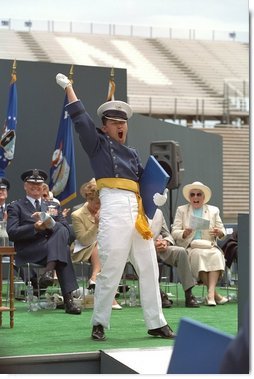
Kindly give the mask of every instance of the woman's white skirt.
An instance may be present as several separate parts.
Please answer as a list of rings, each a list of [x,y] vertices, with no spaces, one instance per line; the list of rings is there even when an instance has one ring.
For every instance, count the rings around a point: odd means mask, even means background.
[[[192,275],[197,279],[199,279],[199,272],[202,271],[208,272],[215,271],[221,271],[221,275],[223,274],[225,267],[225,261],[223,253],[216,247],[211,247],[213,248],[205,249],[196,248],[192,249],[187,249],[189,257]]]

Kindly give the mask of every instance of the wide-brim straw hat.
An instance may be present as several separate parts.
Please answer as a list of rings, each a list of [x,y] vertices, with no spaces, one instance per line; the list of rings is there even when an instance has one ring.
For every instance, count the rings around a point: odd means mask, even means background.
[[[191,191],[194,190],[199,190],[203,192],[204,194],[204,203],[206,203],[210,200],[212,193],[209,187],[198,181],[195,181],[194,183],[188,184],[183,187],[183,195],[185,199],[189,202],[190,200],[189,196]]]

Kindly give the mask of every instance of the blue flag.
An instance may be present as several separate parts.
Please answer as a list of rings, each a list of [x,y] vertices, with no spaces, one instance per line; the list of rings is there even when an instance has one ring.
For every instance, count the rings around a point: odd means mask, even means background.
[[[5,170],[9,163],[13,160],[14,156],[16,136],[17,112],[17,97],[16,78],[16,74],[12,72],[12,76],[10,84],[9,93],[9,99],[8,104],[7,117],[5,121],[2,133],[0,139],[0,177],[5,177]]]
[[[65,110],[65,106],[67,103],[67,96],[65,96],[64,104],[61,116],[55,147],[54,153],[53,153],[50,171],[50,179],[49,187],[55,196],[60,202],[62,206],[78,196],[76,195],[76,175],[75,158],[74,149],[73,134],[72,123],[67,111]]]

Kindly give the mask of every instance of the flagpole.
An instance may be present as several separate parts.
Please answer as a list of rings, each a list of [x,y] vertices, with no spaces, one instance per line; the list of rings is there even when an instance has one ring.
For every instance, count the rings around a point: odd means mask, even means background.
[[[110,79],[114,81],[114,67],[111,68]]]
[[[115,80],[114,67],[111,68],[111,69],[109,81],[109,86],[108,90],[107,101],[111,101],[114,100],[115,86]]]
[[[17,66],[16,63],[16,59],[14,59],[12,67],[12,72],[11,77],[12,77],[11,82],[12,84],[15,80],[16,82],[16,70]]]
[[[5,170],[10,163],[14,158],[16,135],[17,113],[17,100],[16,77],[16,58],[13,62],[11,74],[11,78],[9,86],[9,94],[7,110],[7,115],[4,124],[3,133],[0,134],[0,177],[5,176]]]
[[[74,68],[74,67],[72,64],[69,72],[68,78],[71,82],[72,84],[73,82]]]
[[[54,152],[51,160],[50,177],[50,181],[49,186],[54,195],[60,202],[61,206],[76,198],[76,174],[75,161],[74,146],[71,120],[65,107],[68,102],[67,94],[65,94],[65,98],[60,120]],[[68,79],[73,82],[74,69],[72,64],[69,72]]]

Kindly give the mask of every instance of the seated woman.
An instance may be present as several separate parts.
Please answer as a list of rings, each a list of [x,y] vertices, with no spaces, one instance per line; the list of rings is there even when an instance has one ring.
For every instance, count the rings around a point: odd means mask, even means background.
[[[216,284],[223,273],[225,268],[225,260],[222,252],[217,245],[217,238],[222,239],[226,234],[224,226],[220,217],[220,212],[218,208],[207,204],[212,194],[211,189],[200,182],[194,182],[191,184],[185,185],[183,189],[183,196],[189,203],[178,207],[176,213],[172,229],[172,235],[178,245],[186,248],[189,256],[191,269],[193,275],[197,281],[202,281],[207,288],[207,295],[205,299],[206,305],[213,306],[226,303],[229,300],[216,292]],[[199,230],[195,225],[199,225]]]
[[[80,194],[87,201],[79,208],[71,213],[72,225],[76,236],[76,240],[71,255],[72,262],[91,261],[92,272],[91,277],[89,280],[88,290],[94,288],[96,283],[96,276],[101,272],[101,266],[98,253],[97,242],[97,235],[99,220],[100,201],[99,198],[95,179],[91,179],[88,183],[83,184],[80,189]],[[115,299],[113,302],[112,309],[122,309]]]

